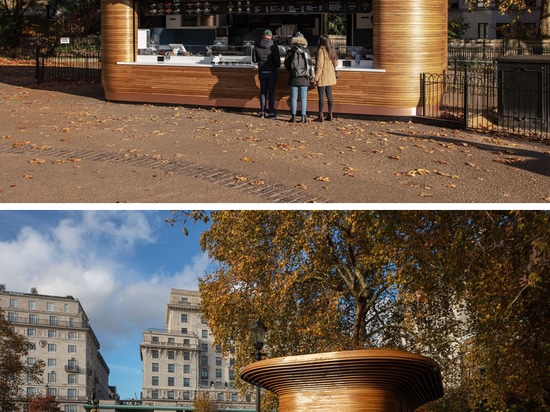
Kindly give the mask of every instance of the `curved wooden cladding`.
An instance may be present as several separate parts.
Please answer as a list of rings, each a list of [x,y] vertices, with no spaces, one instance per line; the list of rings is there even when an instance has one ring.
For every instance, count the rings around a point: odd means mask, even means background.
[[[119,61],[134,62],[137,46],[137,14],[134,8],[134,0],[101,0],[101,25],[102,57],[102,82],[105,89],[108,90],[118,87],[119,83],[126,81],[118,74],[120,71],[116,64]]]
[[[341,412],[393,412],[397,410],[412,411],[420,406],[443,396],[443,387],[438,365],[432,360],[423,356],[402,351],[388,350],[357,350],[285,357],[262,360],[246,366],[240,373],[241,379],[271,391],[279,396],[279,411],[284,412],[325,412],[337,410]]]
[[[394,105],[400,102],[405,107],[415,106],[419,105],[420,90],[420,73],[442,73],[446,68],[447,63],[448,15],[448,2],[444,0],[414,0],[398,2],[387,0],[373,0],[373,34],[374,68],[384,68],[387,76],[385,82],[388,104]]]
[[[420,74],[424,72],[442,73],[446,66],[447,58],[447,0],[412,0],[404,3],[386,0],[373,0],[374,34],[374,67],[386,72],[350,71],[341,70],[338,84],[333,88],[335,113],[397,116],[415,116],[420,105]],[[117,64],[117,62],[133,62],[135,57],[137,30],[137,15],[133,0],[101,0],[102,24],[102,80],[106,99],[110,100],[231,107],[259,109],[259,86],[256,69],[251,68],[231,68],[202,66],[139,65]],[[288,99],[287,72],[281,68],[277,92],[277,110],[289,110]],[[308,96],[308,112],[317,112],[317,91],[312,89]]]

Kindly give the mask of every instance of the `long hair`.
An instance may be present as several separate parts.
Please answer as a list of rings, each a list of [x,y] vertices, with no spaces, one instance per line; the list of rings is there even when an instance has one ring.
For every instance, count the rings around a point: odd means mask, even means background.
[[[330,60],[333,61],[337,59],[337,54],[333,46],[332,45],[330,38],[326,35],[321,35],[319,38],[318,43],[318,47],[319,49],[323,47],[327,49],[328,55]]]

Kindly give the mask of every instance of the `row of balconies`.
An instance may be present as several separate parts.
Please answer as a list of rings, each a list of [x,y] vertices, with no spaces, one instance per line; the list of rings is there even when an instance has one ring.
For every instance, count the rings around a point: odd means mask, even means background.
[[[42,326],[61,327],[85,329],[89,327],[88,323],[73,320],[45,319],[30,319],[25,316],[8,316],[8,321],[13,324]]]

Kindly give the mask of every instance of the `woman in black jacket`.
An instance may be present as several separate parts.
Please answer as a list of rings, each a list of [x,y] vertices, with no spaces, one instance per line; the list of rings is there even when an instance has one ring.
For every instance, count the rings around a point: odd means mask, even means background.
[[[312,80],[314,79],[314,67],[312,63],[311,56],[307,48],[308,42],[302,34],[298,31],[291,39],[291,45],[284,62],[286,68],[289,72],[289,85],[291,88],[291,117],[290,122],[296,122],[297,106],[298,94],[300,95],[301,111],[301,123],[307,123],[307,92]]]

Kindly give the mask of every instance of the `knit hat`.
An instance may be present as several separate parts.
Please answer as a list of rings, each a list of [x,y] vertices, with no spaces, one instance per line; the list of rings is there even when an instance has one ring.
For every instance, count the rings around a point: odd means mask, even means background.
[[[268,29],[267,28],[264,32],[264,36],[267,36],[272,37],[272,31]]]

